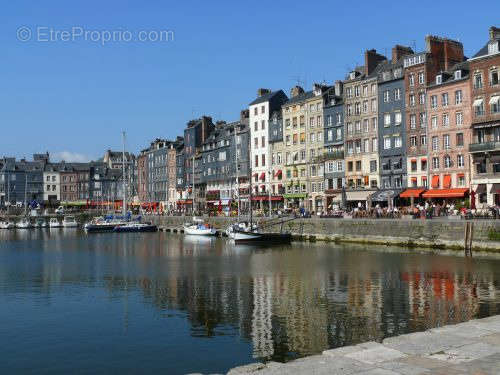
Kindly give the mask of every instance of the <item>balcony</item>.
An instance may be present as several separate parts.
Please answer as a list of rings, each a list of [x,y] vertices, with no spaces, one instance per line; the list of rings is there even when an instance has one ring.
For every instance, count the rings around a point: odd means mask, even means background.
[[[469,147],[469,152],[473,153],[475,152],[479,152],[496,151],[500,150],[500,142],[496,141],[490,141],[492,142],[474,143],[470,144]]]

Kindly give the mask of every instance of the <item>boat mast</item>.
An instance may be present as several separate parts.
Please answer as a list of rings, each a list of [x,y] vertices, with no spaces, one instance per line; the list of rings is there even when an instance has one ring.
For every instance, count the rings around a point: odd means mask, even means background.
[[[252,202],[252,163],[251,165],[252,161],[250,157],[249,159],[248,165],[249,167],[249,199],[250,219],[250,231],[253,227],[253,225]],[[250,152],[249,155],[250,156]]]
[[[194,162],[195,164],[195,157],[193,153],[192,162],[192,210],[193,218],[195,215],[195,167]]]
[[[240,196],[239,181],[238,160],[238,149],[236,139],[237,141],[237,135],[236,137],[237,130],[237,126],[235,126],[234,135],[235,155],[235,170],[236,174],[237,194],[237,199],[238,197],[237,204],[237,213],[238,221],[239,223],[240,213]]]
[[[126,190],[125,169],[125,131],[123,131],[122,134],[123,147],[122,150],[122,170],[123,196],[122,213],[125,217],[127,208],[126,207]]]
[[[28,187],[27,178],[27,171],[25,171],[25,185],[24,200],[25,216],[27,215],[27,185]]]
[[[269,149],[268,158],[268,167],[269,165],[268,172],[268,183],[269,189],[268,193],[269,205],[269,216],[271,219],[272,213],[272,209],[271,190],[272,186],[271,182],[272,170],[272,152],[271,148],[273,144],[268,142],[268,151]]]

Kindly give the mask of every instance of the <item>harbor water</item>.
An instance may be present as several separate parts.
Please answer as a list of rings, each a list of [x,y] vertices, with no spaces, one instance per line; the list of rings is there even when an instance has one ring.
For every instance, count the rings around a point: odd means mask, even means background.
[[[193,237],[164,233],[111,233],[87,234],[77,229],[0,230],[0,373],[32,374],[185,373],[224,373],[230,368],[252,362],[273,360],[282,362],[321,352],[326,349],[359,343],[484,317],[500,313],[500,259],[491,258],[471,259],[433,254],[397,248],[323,243],[296,243],[286,246],[263,246],[235,245],[226,239]]]

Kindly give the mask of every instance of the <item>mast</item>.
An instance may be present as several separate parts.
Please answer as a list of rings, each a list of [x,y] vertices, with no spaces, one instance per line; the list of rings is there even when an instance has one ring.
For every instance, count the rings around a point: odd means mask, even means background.
[[[251,158],[248,159],[250,159],[248,163],[249,169],[249,199],[250,219],[250,231],[253,227],[253,218],[252,199],[252,189],[253,191],[252,184],[252,162]]]
[[[28,187],[27,178],[27,171],[25,171],[25,185],[24,200],[25,216],[27,215],[27,185]]]
[[[238,221],[239,223],[240,213],[240,197],[239,182],[238,161],[238,149],[236,139],[237,141],[236,131],[237,133],[237,126],[235,126],[234,135],[235,155],[235,165],[236,178],[237,190],[237,199],[238,197],[237,204],[237,213]]]
[[[192,210],[193,218],[195,215],[195,167],[194,162],[195,164],[195,157],[193,153],[192,162]]]
[[[272,152],[271,148],[273,144],[269,142],[269,138],[268,141],[268,151],[269,149],[268,158],[268,166],[269,164],[268,173],[268,184],[269,188],[268,192],[269,206],[269,216],[271,219],[272,215],[272,209],[271,190],[271,186],[272,166]],[[271,134],[271,132],[268,133]]]
[[[125,217],[127,211],[126,204],[126,190],[125,169],[125,131],[123,131],[122,134],[123,145],[122,152],[122,170],[123,196],[122,213]]]

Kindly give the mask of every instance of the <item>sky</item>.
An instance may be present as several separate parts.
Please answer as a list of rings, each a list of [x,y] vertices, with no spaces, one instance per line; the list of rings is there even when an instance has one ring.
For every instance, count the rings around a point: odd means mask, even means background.
[[[255,97],[258,88],[283,89],[287,93],[297,82],[309,90],[314,82],[330,83],[342,78],[357,64],[362,64],[364,51],[373,48],[389,57],[394,44],[408,45],[422,52],[425,35],[430,34],[461,40],[466,56],[471,56],[487,42],[489,26],[498,25],[499,6],[490,1],[474,1],[474,8],[480,11],[473,15],[470,2],[422,1],[406,5],[400,1],[372,2],[281,1],[221,2],[170,1],[33,1],[3,1],[0,20],[0,156],[30,157],[33,153],[49,151],[55,160],[82,161],[100,158],[108,148],[122,149],[121,132],[126,131],[126,149],[137,153],[157,137],[172,138],[182,134],[186,123],[205,114],[216,120],[234,121]]]

